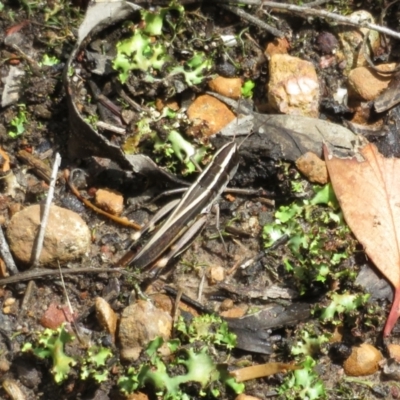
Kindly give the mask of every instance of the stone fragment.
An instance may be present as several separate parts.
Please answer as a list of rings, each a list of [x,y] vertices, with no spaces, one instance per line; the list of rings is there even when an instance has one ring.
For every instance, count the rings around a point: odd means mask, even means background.
[[[386,380],[387,379],[396,381],[400,381],[400,364],[396,359],[392,358],[391,358],[383,365],[383,369],[382,374]]]
[[[234,399],[237,400],[259,400],[261,399],[253,396],[251,396],[243,393],[239,395]]]
[[[161,293],[156,293],[151,295],[150,296],[151,300],[157,308],[168,313],[172,315],[172,313],[174,309],[174,302],[171,297]]]
[[[339,63],[343,64],[343,71],[346,76],[354,67],[364,66],[368,65],[368,63],[365,55],[365,51],[370,59],[371,57],[380,46],[380,34],[376,31],[365,28],[360,28],[340,25],[337,29],[340,48],[337,53],[337,58]],[[373,16],[368,12],[364,10],[357,10],[348,17],[359,22],[362,26],[362,21],[366,21],[370,23],[375,23]],[[368,36],[366,47],[362,45],[366,34]]]
[[[229,123],[235,119],[234,113],[223,103],[211,95],[202,95],[197,97],[187,110],[187,114],[190,120],[196,121],[206,122],[207,126],[204,131],[205,136],[210,136],[218,132]]]
[[[353,376],[363,376],[370,375],[376,372],[379,368],[379,363],[383,358],[381,352],[373,346],[364,342],[361,346],[353,347],[352,352],[350,356],[344,363],[344,370],[346,375]]]
[[[287,54],[290,47],[290,45],[287,39],[285,38],[275,38],[273,41],[268,43],[264,53],[269,61],[271,57],[276,54]]]
[[[64,263],[81,257],[87,254],[90,248],[90,232],[88,227],[81,217],[77,214],[69,210],[52,205],[50,209],[49,217],[44,239],[43,248],[40,258],[40,263],[42,266],[57,267],[57,261]],[[7,230],[7,235],[10,248],[15,258],[23,264],[29,264],[31,261],[32,250],[36,237],[41,218],[40,205],[34,205],[28,207],[17,213],[12,217]]]
[[[224,299],[220,306],[220,311],[227,311],[233,308],[234,307],[234,303],[232,299],[227,298],[225,299]]]
[[[301,173],[312,183],[318,183],[323,185],[328,182],[328,174],[325,162],[318,157],[315,153],[311,152],[307,152],[300,157],[296,161],[296,166]]]
[[[95,303],[96,317],[100,324],[106,332],[110,334],[114,342],[115,340],[115,335],[117,324],[117,318],[116,314],[107,301],[100,297],[96,297]]]
[[[354,69],[350,72],[348,77],[349,97],[368,101],[372,101],[384,91],[388,86],[393,75],[388,74],[382,74],[368,67],[359,67]],[[395,70],[396,66],[395,62],[390,64],[383,64],[375,67],[381,71],[390,71]]]
[[[45,328],[53,329],[54,330],[58,328],[62,324],[66,322],[72,322],[76,316],[71,314],[69,307],[65,305],[64,306],[60,306],[54,303],[51,303],[43,315],[40,320],[40,324]]]
[[[225,271],[223,267],[221,266],[212,266],[208,269],[208,273],[207,275],[209,284],[211,285],[215,285],[216,283],[221,282],[225,279]]]
[[[141,392],[137,392],[127,395],[126,400],[147,400],[149,399],[147,395]]]
[[[240,306],[234,307],[228,310],[220,312],[220,316],[226,318],[239,318],[243,317],[246,313],[248,309],[248,307],[243,305],[244,306]]]
[[[10,397],[13,400],[27,400],[27,398],[20,387],[21,385],[16,381],[12,379],[6,378],[2,381],[2,386],[5,391]]]
[[[157,337],[162,337],[165,341],[170,338],[172,327],[172,318],[170,314],[156,308],[150,301],[138,300],[137,302],[125,308],[121,317],[119,329],[119,340],[121,347],[121,356],[124,360],[131,361],[136,360],[139,356],[141,351],[149,342]]]
[[[389,344],[387,347],[390,358],[394,358],[397,362],[400,362],[400,345],[398,344]]]
[[[97,189],[95,196],[95,203],[98,207],[111,214],[115,215],[119,215],[123,212],[124,199],[122,194],[117,191],[109,189]]]
[[[314,118],[318,117],[319,97],[319,85],[317,75],[314,67],[312,63],[301,59],[284,54],[276,54],[271,57],[269,64],[270,81],[267,88],[269,105],[277,111],[286,114],[309,116]]]
[[[6,172],[10,170],[10,159],[8,153],[5,151],[0,147],[0,169],[2,173]]]
[[[229,98],[236,99],[240,98],[241,96],[242,80],[239,78],[227,78],[219,76],[209,82],[208,85],[211,90],[224,96]]]
[[[316,45],[319,51],[323,54],[330,54],[334,53],[338,46],[338,41],[337,39],[332,33],[323,31],[318,34],[316,41]]]

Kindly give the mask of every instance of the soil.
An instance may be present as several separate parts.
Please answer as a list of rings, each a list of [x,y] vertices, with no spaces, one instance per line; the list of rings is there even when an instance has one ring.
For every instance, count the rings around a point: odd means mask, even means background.
[[[53,203],[76,212],[83,218],[91,232],[90,251],[86,256],[63,265],[65,288],[55,271],[27,282],[27,278],[6,285],[1,281],[0,297],[3,307],[0,313],[0,373],[5,383],[0,391],[0,399],[108,399],[127,398],[119,391],[117,382],[129,364],[120,360],[118,338],[114,344],[103,324],[96,317],[93,306],[97,297],[106,298],[119,318],[128,304],[135,303],[137,282],[144,292],[152,279],[148,273],[127,268],[128,273],[103,271],[114,266],[130,248],[133,229],[116,223],[84,206],[71,191],[63,171],[78,171],[73,181],[81,196],[91,200],[97,189],[107,188],[123,194],[125,207],[124,217],[143,225],[167,200],[163,197],[154,203],[149,200],[167,189],[175,189],[181,181],[191,184],[195,178],[184,174],[186,166],[163,155],[151,153],[149,144],[139,148],[163,167],[172,167],[166,175],[154,168],[149,176],[129,171],[120,146],[129,152],[133,143],[107,131],[83,137],[99,118],[100,110],[92,84],[114,105],[128,109],[127,103],[120,99],[116,75],[92,75],[93,64],[79,51],[73,62],[74,73],[82,80],[69,82],[77,108],[88,123],[83,130],[69,109],[64,71],[77,38],[77,33],[84,16],[84,5],[55,1],[46,3],[1,1],[3,8],[0,23],[1,75],[5,78],[13,66],[24,72],[18,87],[19,100],[0,109],[1,164],[3,177],[12,171],[23,189],[10,194],[6,187],[0,197],[0,214],[3,230],[7,229],[11,217],[19,210],[42,201],[48,190],[48,177],[56,152],[61,153],[62,161]],[[273,223],[278,208],[314,197],[313,185],[299,174],[292,160],[280,159],[278,150],[262,150],[243,141],[238,172],[230,181],[230,187],[257,190],[249,194],[228,193],[221,196],[218,213],[210,212],[205,227],[185,251],[169,263],[151,287],[168,294],[174,300],[183,291],[182,303],[192,302],[196,312],[221,312],[223,301],[232,300],[235,310],[273,310],[258,321],[227,320],[230,328],[238,335],[238,348],[224,361],[233,369],[240,366],[276,362],[300,365],[308,355],[315,360],[310,386],[321,380],[327,393],[309,397],[302,384],[290,388],[286,379],[287,371],[247,382],[245,393],[259,398],[400,399],[399,385],[379,371],[365,377],[349,378],[343,373],[343,363],[355,345],[368,342],[389,358],[381,333],[390,304],[391,291],[381,277],[370,271],[372,267],[351,233],[332,223],[323,234],[328,255],[348,251],[348,257],[332,269],[325,280],[318,280],[314,271],[301,277],[290,269],[284,260],[297,264],[284,239],[267,249],[263,226]],[[185,49],[195,31],[203,33],[193,42],[193,52],[212,52],[214,64],[208,74],[233,75],[255,83],[253,102],[259,112],[273,113],[267,103],[268,63],[263,49],[275,40],[272,35],[219,7],[206,4],[185,5],[185,23],[170,53],[183,65],[190,58]],[[22,351],[24,344],[35,340],[44,329],[42,316],[49,307],[66,305],[66,294],[77,318],[75,324],[68,324],[70,332],[85,331],[84,341],[109,348],[114,354],[105,367],[111,372],[108,379],[100,384],[93,379],[81,380],[77,366],[62,383],[55,383],[51,362]],[[334,58],[337,33],[334,26],[318,18],[306,19],[288,14],[268,18],[287,37],[290,44],[289,54],[312,62],[316,67],[321,89],[320,118],[340,124],[351,119],[362,107],[338,104],[332,95],[347,82],[343,66],[337,62],[326,68],[321,68],[321,60],[327,53]],[[207,79],[190,87],[183,79],[147,80],[142,72],[132,73],[123,89],[144,109],[152,102],[174,100],[182,104],[208,90]],[[330,303],[333,293],[361,296],[369,290],[374,300],[350,311],[336,314],[334,320],[322,321],[319,315]],[[132,24],[141,24],[138,16],[130,24],[119,23],[96,34],[83,44],[93,52],[96,44],[114,49],[117,42],[132,35]],[[372,137],[389,155],[398,154],[398,138],[391,128]],[[210,147],[217,142],[202,135],[202,128],[184,121],[182,130],[192,142]],[[317,339],[326,336],[331,338],[309,354],[293,354],[292,349],[311,335]],[[386,58],[395,63],[399,54],[396,40],[375,50],[375,62]],[[243,44],[230,48],[212,42],[218,35],[238,35]],[[303,229],[315,234],[321,209],[316,207],[312,219],[302,218]],[[82,356],[85,346],[76,340],[65,348],[68,356]],[[335,11],[346,14],[358,10],[356,3],[339,1]],[[398,5],[393,5],[385,21],[391,29],[396,30]],[[365,2],[366,10],[378,17],[381,8],[374,2]],[[114,114],[104,107],[105,122],[118,125]],[[15,397],[6,387],[16,384],[24,397]],[[385,122],[397,119],[397,108],[385,113]],[[366,281],[354,283],[359,271],[369,271]],[[121,125],[128,131],[135,129],[137,118]],[[153,386],[140,389],[152,398],[157,398]],[[174,12],[169,14],[171,30],[180,17]],[[53,66],[42,65],[45,56],[57,58]],[[165,140],[162,123],[151,126]],[[262,11],[252,6],[247,11],[262,19]],[[188,398],[201,398],[193,384]],[[372,125],[378,118],[373,115],[364,120],[366,126]],[[389,342],[398,342],[399,330],[395,329]],[[228,390],[220,398],[233,399],[237,396]],[[20,272],[26,274],[26,266],[18,265]],[[220,266],[223,271],[223,279],[217,278]],[[165,70],[161,69],[155,75],[163,77]],[[11,168],[4,168],[8,157]],[[224,234],[222,242],[217,225]],[[10,274],[3,269],[3,279]],[[176,90],[180,83],[184,90]],[[207,391],[206,398],[214,398]]]

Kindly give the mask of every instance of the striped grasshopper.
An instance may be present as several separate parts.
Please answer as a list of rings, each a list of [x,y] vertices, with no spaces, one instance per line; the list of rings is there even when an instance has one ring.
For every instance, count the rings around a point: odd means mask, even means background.
[[[239,164],[238,144],[233,141],[221,147],[216,153],[210,163],[199,176],[195,182],[188,188],[179,202],[174,202],[171,214],[145,245],[133,258],[128,255],[124,256],[117,265],[128,264],[139,269],[144,269],[150,267],[155,274],[168,264],[170,260],[179,253],[182,249],[202,228],[206,222],[208,214],[216,201],[236,172]],[[138,237],[152,226],[152,223],[142,230]]]

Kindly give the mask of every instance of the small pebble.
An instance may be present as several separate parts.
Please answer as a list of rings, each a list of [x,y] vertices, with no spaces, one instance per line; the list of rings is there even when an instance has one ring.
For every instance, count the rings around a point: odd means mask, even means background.
[[[126,400],[147,400],[149,399],[147,395],[141,392],[138,392],[130,394],[126,397]]]
[[[346,76],[354,67],[367,66],[368,64],[365,54],[366,51],[368,57],[371,58],[374,51],[380,47],[381,43],[380,34],[376,31],[371,30],[367,28],[363,28],[344,26],[339,26],[336,28],[338,36],[338,40],[340,44],[339,48],[336,54],[338,63],[342,66],[343,72]],[[367,21],[374,24],[375,22],[373,16],[368,12],[364,10],[358,10],[348,16],[350,18],[354,20]],[[362,44],[366,35],[368,35],[367,47],[363,48]]]
[[[226,311],[232,309],[234,307],[234,303],[232,299],[226,299],[221,303],[220,308],[221,311]]]
[[[380,74],[368,67],[359,67],[351,70],[348,77],[349,97],[368,101],[372,101],[384,91],[388,86],[393,76],[389,74]],[[375,67],[382,71],[391,71],[396,68],[395,62],[390,64],[383,64]]]
[[[239,395],[234,399],[237,400],[260,400],[262,399],[252,396],[251,396],[243,393]]]
[[[208,281],[210,285],[214,285],[219,282],[222,282],[225,278],[225,271],[223,267],[221,266],[211,266],[208,271]]]
[[[202,95],[197,97],[187,110],[187,114],[190,120],[195,121],[204,121],[207,125],[203,131],[206,136],[210,136],[215,134],[218,132],[229,123],[235,119],[234,113],[221,101],[210,95]]]
[[[62,324],[66,322],[71,322],[75,318],[71,314],[68,306],[59,306],[55,303],[51,303],[40,319],[40,323],[43,327],[51,329],[56,329]]]
[[[124,199],[122,194],[114,190],[108,189],[97,189],[95,196],[95,202],[97,206],[105,211],[110,213],[114,215],[119,215],[123,212]]]
[[[364,342],[361,346],[353,347],[352,352],[350,356],[344,363],[344,370],[346,375],[353,376],[364,376],[373,374],[378,371],[379,367],[379,363],[383,358],[381,352],[373,346]]]
[[[322,185],[326,184],[328,181],[328,174],[325,162],[319,158],[316,154],[311,152],[307,152],[300,157],[296,160],[296,166],[301,173],[312,183],[318,183]]]
[[[121,359],[132,361],[138,358],[143,348],[152,340],[159,336],[167,341],[170,338],[172,330],[172,319],[171,315],[155,307],[150,301],[139,300],[135,303],[130,305],[123,310],[121,317],[118,336],[121,349]]]
[[[16,298],[11,297],[9,298],[8,298],[4,301],[3,305],[6,306],[10,306],[14,304],[15,304],[16,300]]]
[[[5,373],[5,372],[9,371],[11,365],[9,361],[7,359],[3,358],[1,359],[0,360],[0,371],[1,373]]]
[[[241,96],[242,80],[239,78],[227,78],[219,76],[209,82],[208,84],[211,90],[224,96],[229,98],[236,99],[240,98]]]
[[[110,334],[114,342],[115,338],[115,334],[117,325],[117,317],[114,311],[111,307],[107,301],[100,297],[96,297],[95,303],[96,317],[100,324],[106,332]]]
[[[266,49],[264,53],[268,60],[271,59],[272,56],[276,54],[287,54],[290,47],[290,45],[287,39],[285,38],[275,38],[273,41],[268,43]]]
[[[387,347],[390,358],[394,358],[397,362],[400,362],[400,345],[398,344],[389,344]]]
[[[301,59],[284,54],[276,54],[271,57],[269,64],[270,79],[267,88],[269,105],[277,111],[286,114],[309,116],[316,118],[319,114],[319,83],[315,68],[312,63]]]
[[[40,262],[42,266],[57,267],[59,262],[60,264],[74,260],[88,254],[90,247],[90,232],[88,227],[81,217],[77,214],[69,210],[53,205],[50,209],[49,217],[44,239],[43,248],[40,258]],[[36,237],[41,218],[41,209],[40,205],[32,205],[15,214],[11,219],[7,231],[7,236],[10,248],[15,258],[25,265],[31,263],[32,250]]]
[[[230,309],[229,310],[220,312],[220,316],[224,317],[225,318],[239,318],[243,317],[246,313],[248,308],[247,306],[238,306]]]
[[[317,36],[316,43],[317,47],[319,51],[323,54],[331,54],[337,49],[338,45],[338,41],[336,37],[332,33],[328,32],[322,32]]]

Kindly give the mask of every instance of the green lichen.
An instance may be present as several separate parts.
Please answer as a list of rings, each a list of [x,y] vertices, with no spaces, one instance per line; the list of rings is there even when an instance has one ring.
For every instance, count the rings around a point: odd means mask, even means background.
[[[159,337],[149,344],[145,353],[147,360],[134,367],[129,368],[125,376],[121,377],[119,381],[119,387],[126,394],[145,387],[152,389],[156,395],[166,400],[184,400],[192,398],[188,393],[188,388],[194,389],[193,383],[197,383],[199,388],[198,395],[203,396],[207,393],[217,398],[220,394],[220,385],[228,387],[236,393],[242,393],[245,385],[236,382],[234,378],[228,373],[226,365],[216,362],[213,357],[216,352],[215,346],[222,346],[229,350],[235,343],[235,336],[228,331],[226,324],[220,318],[212,316],[195,317],[190,324],[186,324],[181,318],[178,322],[176,328],[180,338],[168,342],[167,345],[172,353],[167,360],[164,360],[158,351],[163,344],[163,340]],[[188,342],[193,345],[187,347]]]
[[[341,263],[351,255],[355,247],[348,244],[354,243],[350,235],[350,231],[343,219],[343,215],[337,207],[337,202],[330,184],[320,188],[314,188],[316,193],[311,200],[298,200],[289,205],[282,205],[275,213],[275,220],[264,227],[263,232],[264,243],[267,249],[285,235],[287,239],[287,246],[288,252],[284,253],[283,261],[286,271],[292,275],[301,294],[305,294],[313,282],[325,283],[328,278],[337,279],[350,277],[355,274],[347,269],[340,269]]]
[[[44,359],[48,358],[52,360],[52,366],[51,371],[54,377],[55,383],[61,383],[67,378],[72,366],[76,365],[78,363],[73,358],[66,355],[64,349],[66,344],[74,340],[74,338],[71,334],[67,332],[64,325],[62,325],[56,330],[46,329],[40,336],[36,344],[27,343],[23,346],[22,351],[32,351],[38,357]]]
[[[309,400],[326,399],[326,390],[324,385],[314,370],[316,363],[312,357],[307,356],[302,364],[301,363],[302,368],[294,371],[287,375],[283,383],[279,389],[279,394],[281,399],[290,400],[295,400],[300,399]]]

